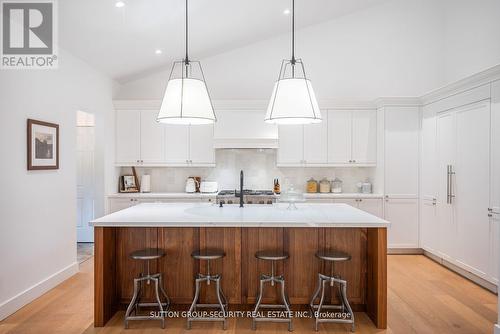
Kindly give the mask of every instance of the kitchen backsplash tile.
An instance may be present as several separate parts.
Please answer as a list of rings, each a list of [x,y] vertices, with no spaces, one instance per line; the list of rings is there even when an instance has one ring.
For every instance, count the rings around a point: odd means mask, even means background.
[[[315,168],[276,168],[276,150],[268,149],[222,149],[216,151],[216,160],[217,164],[215,168],[191,168],[179,167],[137,168],[139,175],[146,174],[151,174],[151,192],[184,192],[186,178],[190,176],[200,176],[202,180],[217,181],[220,189],[236,189],[239,185],[239,173],[242,169],[245,174],[245,188],[258,189],[272,189],[274,178],[278,178],[284,188],[291,182],[297,188],[305,191],[306,181],[312,176],[318,181],[324,177],[331,179],[338,177],[343,181],[343,192],[357,192],[356,183],[368,178],[374,183],[375,167]],[[130,168],[122,167],[121,174],[131,173]]]

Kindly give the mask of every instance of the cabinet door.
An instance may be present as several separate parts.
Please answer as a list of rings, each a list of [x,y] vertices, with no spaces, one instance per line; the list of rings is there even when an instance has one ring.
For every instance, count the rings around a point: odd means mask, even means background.
[[[490,276],[493,282],[498,283],[500,267],[500,247],[499,243],[500,239],[500,81],[496,81],[491,88],[492,97],[491,114],[491,161],[490,200],[490,207],[492,210],[490,221],[491,232],[490,269]]]
[[[109,200],[109,210],[108,214],[122,210],[135,205],[138,203],[132,198],[112,198],[110,199]]]
[[[422,127],[421,152],[420,191],[420,224],[421,228],[420,241],[422,248],[437,255],[437,245],[439,232],[439,225],[437,219],[437,201],[436,172],[437,168],[436,147],[436,113],[430,108],[424,108],[423,112]]]
[[[455,258],[456,230],[456,226],[454,222],[454,206],[447,201],[448,187],[448,182],[447,165],[455,165],[455,153],[456,149],[455,136],[455,119],[452,113],[438,115],[437,122],[437,169],[436,173],[437,185],[438,227],[438,234],[440,238],[440,243],[438,249],[439,255],[444,258],[451,261]]]
[[[140,111],[134,110],[120,110],[116,112],[116,163],[135,164],[140,163],[140,124],[141,116]]]
[[[364,199],[359,199],[358,204],[359,209],[360,209],[371,214],[376,216],[380,218],[384,218],[383,211],[383,203],[382,199],[378,199],[362,198]]]
[[[303,125],[279,125],[279,147],[277,161],[277,165],[295,165],[302,164],[304,159],[303,150]]]
[[[418,248],[418,201],[417,199],[387,198],[385,202],[385,219],[391,223],[391,225],[388,229],[388,248]]]
[[[189,130],[188,126],[184,125],[165,125],[165,162],[169,164],[187,164],[189,159]]]
[[[458,238],[456,243],[461,246],[457,248],[457,261],[477,275],[486,278],[489,271],[490,235],[490,223],[485,209],[489,203],[489,196],[490,178],[489,174],[490,158],[490,104],[489,100],[456,110],[456,119],[457,133],[456,140],[457,144],[456,165],[454,178],[456,187],[453,191],[456,210]]]
[[[412,197],[417,198],[418,194],[419,139],[420,120],[418,107],[389,107],[385,109],[385,193],[393,197]]]
[[[156,121],[158,111],[154,110],[145,110],[141,112],[141,139],[140,143],[141,149],[141,163],[152,164],[165,162],[165,126],[162,124]]]
[[[197,164],[202,165],[215,163],[215,154],[213,141],[214,129],[213,125],[195,125],[189,127],[189,159],[192,164]]]
[[[437,206],[436,202],[432,199],[422,199],[420,207],[420,244],[421,248],[434,254],[439,255],[438,249],[439,249],[440,236],[439,231],[439,226],[437,218]]]
[[[351,163],[352,157],[351,151],[352,139],[352,112],[349,110],[330,110],[328,113],[328,163],[333,164],[347,164]]]
[[[304,155],[304,159],[306,164],[327,164],[328,138],[328,131],[327,112],[323,110],[323,120],[321,123],[304,125],[303,136],[304,134],[304,141],[303,145]]]
[[[357,164],[376,164],[377,148],[377,114],[375,110],[358,110],[352,112],[352,160]]]
[[[358,206],[358,201],[357,203],[356,199],[349,199],[345,198],[347,199],[335,199],[334,202],[336,203],[340,203],[347,204],[349,205],[357,208]]]

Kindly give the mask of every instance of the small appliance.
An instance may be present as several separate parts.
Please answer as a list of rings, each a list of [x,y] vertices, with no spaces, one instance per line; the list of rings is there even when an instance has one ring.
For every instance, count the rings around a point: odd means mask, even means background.
[[[194,193],[196,192],[197,184],[198,181],[193,177],[188,177],[186,181],[185,192],[188,193]]]
[[[200,192],[203,193],[214,193],[218,192],[218,183],[214,181],[201,181],[200,188]]]

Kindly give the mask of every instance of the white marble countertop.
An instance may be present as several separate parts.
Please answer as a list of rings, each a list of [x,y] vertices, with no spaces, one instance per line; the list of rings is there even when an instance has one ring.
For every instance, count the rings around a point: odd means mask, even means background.
[[[226,205],[221,208],[217,204],[203,203],[144,203],[108,215],[90,222],[91,226],[156,227],[388,227],[390,223],[382,219],[346,204],[336,203],[303,203],[297,204],[298,210],[287,210],[288,204],[282,203],[271,205],[248,205],[240,209],[238,205]]]
[[[206,198],[215,197],[218,193],[196,193],[174,192],[152,192],[150,193],[120,193],[110,194],[106,197],[111,198],[174,198]],[[333,198],[331,199],[340,198],[338,199],[346,198],[344,199],[353,198],[383,198],[383,194],[374,194],[352,193],[304,193],[304,197],[307,199],[319,199],[323,198],[326,199]]]

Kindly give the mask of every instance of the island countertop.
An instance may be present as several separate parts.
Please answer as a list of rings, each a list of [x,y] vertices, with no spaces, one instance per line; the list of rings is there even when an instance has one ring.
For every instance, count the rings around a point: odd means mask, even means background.
[[[288,203],[278,203],[271,205],[246,205],[243,209],[236,205],[225,205],[221,207],[211,203],[144,203],[102,217],[91,222],[91,226],[114,227],[349,227],[366,228],[387,227],[391,224],[382,219],[346,204],[338,203],[297,203],[297,209],[288,209]]]

